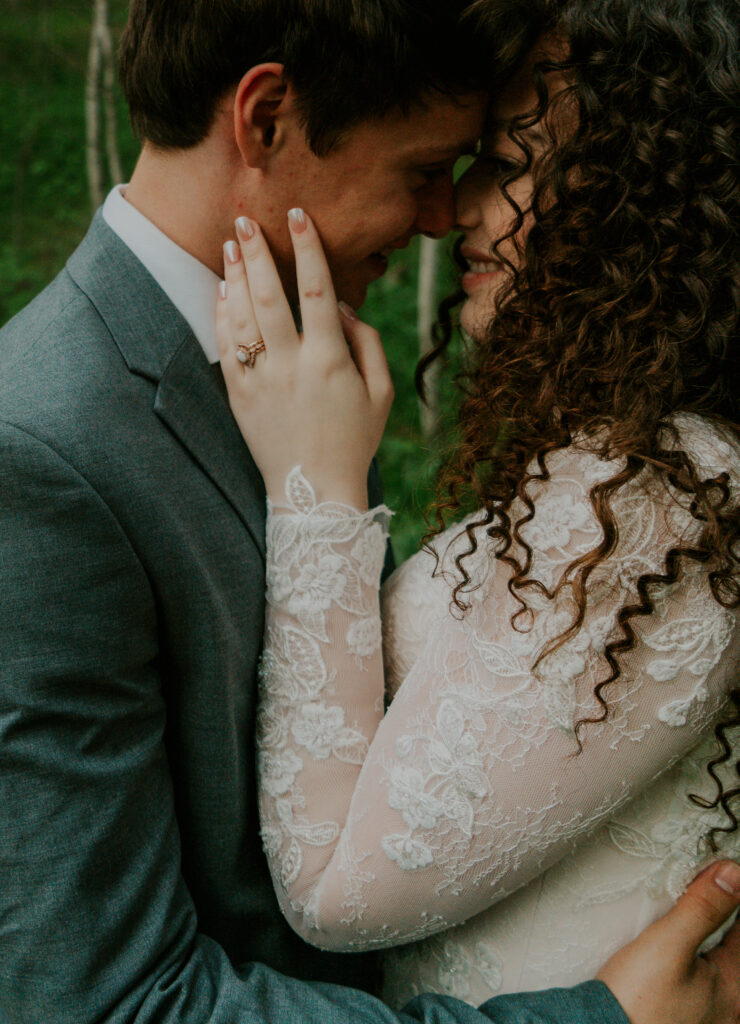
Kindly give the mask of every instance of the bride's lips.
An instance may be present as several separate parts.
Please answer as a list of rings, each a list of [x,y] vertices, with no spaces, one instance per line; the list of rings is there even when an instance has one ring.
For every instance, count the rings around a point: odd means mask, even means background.
[[[493,258],[490,252],[463,246],[459,253],[468,264],[469,269],[462,277],[462,288],[467,293],[480,287],[488,285],[503,272],[504,267],[500,260]]]

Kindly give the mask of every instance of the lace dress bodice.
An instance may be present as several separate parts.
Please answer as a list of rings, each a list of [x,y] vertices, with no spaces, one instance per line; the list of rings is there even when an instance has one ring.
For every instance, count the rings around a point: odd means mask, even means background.
[[[327,949],[350,950],[402,946],[386,954],[386,999],[398,1005],[420,991],[437,990],[477,1003],[497,993],[573,984],[591,977],[602,962],[666,908],[709,856],[702,837],[725,816],[690,803],[688,793],[714,795],[703,767],[714,748],[713,730],[737,676],[736,610],[726,610],[710,594],[707,567],[684,557],[674,584],[648,586],[655,613],[630,620],[636,635],[633,650],[619,656],[620,678],[606,690],[610,717],[585,729],[579,755],[573,723],[600,714],[593,687],[608,674],[605,645],[622,636],[616,613],[637,597],[636,581],[644,574],[665,572],[665,552],[698,536],[686,499],[648,467],[612,499],[620,537],[615,549],[589,577],[584,622],[550,654],[547,643],[573,624],[575,601],[570,582],[549,598],[570,562],[597,547],[603,536],[588,495],[594,483],[612,477],[621,467],[576,444],[547,457],[550,479],[529,485],[537,513],[520,531],[532,551],[531,577],[545,586],[525,590],[528,611],[511,622],[520,605],[507,589],[511,571],[481,527],[468,567],[467,614],[450,609],[456,556],[469,546],[459,524],[435,540],[439,561],[422,551],[399,568],[383,589],[383,644],[378,589],[387,533],[387,509],[361,514],[340,505],[316,505],[310,485],[296,469],[287,484],[288,504],[268,510],[268,602],[258,739],[263,840],[280,905],[288,921],[307,941]],[[740,452],[733,439],[695,417],[676,417],[681,442],[706,477],[729,471],[734,487],[740,475]],[[740,855],[740,839],[732,835],[721,852]]]

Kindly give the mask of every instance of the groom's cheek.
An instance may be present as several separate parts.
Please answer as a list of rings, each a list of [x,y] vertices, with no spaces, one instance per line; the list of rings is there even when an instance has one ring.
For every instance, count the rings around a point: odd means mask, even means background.
[[[292,305],[298,306],[298,298],[297,283],[295,261],[292,251],[290,253],[276,252],[273,251],[273,258],[287,298]]]
[[[287,297],[292,303],[297,297],[297,289],[295,263],[295,259],[288,226],[287,209],[284,216],[279,214],[279,223],[274,222],[278,219],[277,213],[268,219],[265,215],[259,222],[261,230],[266,240]]]

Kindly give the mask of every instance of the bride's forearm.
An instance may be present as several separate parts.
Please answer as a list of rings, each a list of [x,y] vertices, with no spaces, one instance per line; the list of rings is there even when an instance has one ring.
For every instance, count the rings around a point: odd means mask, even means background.
[[[317,503],[312,485],[296,470],[287,483],[287,505],[270,509],[268,519],[268,609],[261,675],[259,745],[260,795],[263,840],[277,892],[287,916],[302,935],[318,928],[317,899],[322,880],[333,888],[326,876],[334,872],[337,852],[359,773],[383,714],[383,677],[378,587],[386,550],[388,512],[385,508],[364,512],[337,504]]]

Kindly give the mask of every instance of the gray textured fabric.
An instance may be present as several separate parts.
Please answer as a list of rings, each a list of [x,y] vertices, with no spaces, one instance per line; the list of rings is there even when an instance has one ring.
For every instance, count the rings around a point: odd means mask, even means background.
[[[347,984],[373,981],[373,962],[359,957],[326,956],[306,946],[290,932],[278,912],[259,842],[254,777],[255,678],[264,614],[264,496],[261,481],[229,411],[219,368],[209,366],[195,338],[158,286],[98,214],[87,237],[57,280],[0,333],[0,1020],[4,1024],[236,1024],[267,1021],[398,1021],[368,994],[290,981],[275,970]],[[526,1000],[503,1001],[486,1016],[513,1024],[546,1020],[623,1022],[625,1018],[602,985]],[[407,1020],[477,1022],[483,1015],[451,1000],[420,1001]]]

